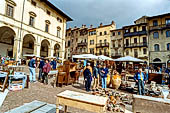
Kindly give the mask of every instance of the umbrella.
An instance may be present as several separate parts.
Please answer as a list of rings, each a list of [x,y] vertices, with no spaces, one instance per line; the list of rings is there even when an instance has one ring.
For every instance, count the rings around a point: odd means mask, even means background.
[[[102,60],[108,60],[113,61],[113,59],[109,57],[102,55],[101,55],[97,57],[99,58],[97,59]]]
[[[123,57],[113,60],[116,61],[129,62],[144,62],[144,60],[143,60],[129,56],[125,56],[127,57]]]
[[[81,55],[73,55],[72,58],[76,58],[87,59],[97,59],[99,58],[95,55],[91,54],[83,54]]]

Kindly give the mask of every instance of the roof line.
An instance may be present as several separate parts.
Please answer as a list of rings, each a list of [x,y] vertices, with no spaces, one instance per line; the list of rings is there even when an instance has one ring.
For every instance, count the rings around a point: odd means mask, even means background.
[[[73,21],[73,19],[67,15],[62,11],[50,2],[51,1],[45,0],[40,0],[40,1],[45,3],[54,10],[61,15],[67,19],[67,21]]]

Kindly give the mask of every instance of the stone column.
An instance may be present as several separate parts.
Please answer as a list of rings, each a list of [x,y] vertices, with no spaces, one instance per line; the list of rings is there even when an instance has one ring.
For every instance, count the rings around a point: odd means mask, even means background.
[[[13,52],[13,56],[16,61],[18,61],[21,56],[21,55],[22,49],[21,51],[22,45],[22,41],[21,43],[19,39],[15,38],[14,41]],[[19,48],[19,44],[20,42],[20,47]]]
[[[53,57],[54,52],[54,48],[50,47],[48,49],[48,57]]]
[[[40,56],[40,51],[41,45],[37,43],[35,43],[34,46],[34,55]]]

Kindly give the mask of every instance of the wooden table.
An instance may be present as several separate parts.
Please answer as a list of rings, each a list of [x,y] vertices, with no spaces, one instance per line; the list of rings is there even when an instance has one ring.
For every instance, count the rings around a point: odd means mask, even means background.
[[[94,95],[86,94],[72,91],[68,90],[65,91],[57,95],[56,113],[59,113],[59,108],[58,110],[59,105],[64,105],[65,107],[64,112],[66,113],[67,111],[67,106],[68,106],[80,109],[89,111],[99,113],[106,113],[106,109],[107,97],[96,96]]]

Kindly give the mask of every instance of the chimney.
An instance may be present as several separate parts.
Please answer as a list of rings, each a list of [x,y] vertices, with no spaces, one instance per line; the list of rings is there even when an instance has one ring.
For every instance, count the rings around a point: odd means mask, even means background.
[[[91,23],[90,28],[93,28],[93,25]]]
[[[86,25],[84,25],[84,28],[86,28]]]
[[[112,25],[116,23],[114,22],[113,20],[111,23]]]
[[[84,24],[82,24],[82,28],[84,28]]]
[[[100,22],[100,26],[103,26],[102,22],[101,24]]]

